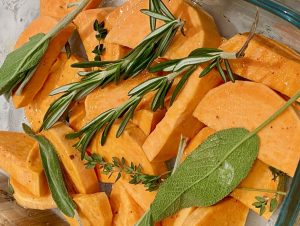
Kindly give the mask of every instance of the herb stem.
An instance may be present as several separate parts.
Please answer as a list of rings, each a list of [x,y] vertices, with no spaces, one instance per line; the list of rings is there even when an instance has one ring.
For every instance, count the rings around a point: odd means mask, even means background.
[[[265,189],[250,188],[244,187],[237,187],[237,189],[249,191],[256,191],[261,192],[272,193],[285,196],[286,194],[287,196],[287,193],[282,191],[273,190]]]

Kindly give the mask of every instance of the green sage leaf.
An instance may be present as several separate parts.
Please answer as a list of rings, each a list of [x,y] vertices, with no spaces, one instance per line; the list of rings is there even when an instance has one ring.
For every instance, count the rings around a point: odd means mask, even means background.
[[[178,168],[171,177],[168,178],[160,187],[156,197],[150,208],[150,213],[154,221],[156,222],[174,214],[181,209],[196,206],[208,206],[213,205],[218,202],[231,193],[248,174],[257,156],[259,148],[259,137],[255,134],[251,133],[247,130],[242,128],[235,128],[220,131],[212,135],[191,154]],[[138,224],[142,226],[147,224]]]
[[[42,32],[30,38],[30,40],[22,46],[9,54],[8,55],[0,69],[0,95],[10,92],[27,76],[28,71],[29,71],[36,67],[42,57],[47,49],[49,43],[49,39],[42,41],[45,36]]]
[[[47,180],[53,199],[57,206],[59,210],[67,216],[74,218],[76,210],[76,205],[68,193],[67,189],[65,185],[62,172],[60,166],[59,158],[53,145],[43,136],[34,134],[30,127],[23,123],[23,129],[25,133],[35,139],[39,144],[40,153],[43,167]]]
[[[275,211],[278,205],[278,202],[276,197],[275,197],[271,199],[270,203],[270,207],[269,211],[271,212]]]

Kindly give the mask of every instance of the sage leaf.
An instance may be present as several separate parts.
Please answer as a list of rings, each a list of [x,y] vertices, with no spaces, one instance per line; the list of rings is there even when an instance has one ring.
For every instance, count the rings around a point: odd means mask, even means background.
[[[29,41],[19,48],[9,54],[8,55],[0,69],[0,95],[11,92],[27,75],[28,72],[36,67],[42,57],[47,49],[49,43],[49,39],[43,40],[46,34],[40,33],[35,35],[29,39]]]
[[[148,214],[151,214],[153,221],[156,222],[174,214],[181,209],[196,206],[208,206],[213,205],[218,202],[231,193],[248,174],[257,156],[259,148],[259,137],[255,134],[251,134],[248,130],[241,128],[234,128],[220,131],[212,135],[191,154],[178,168],[171,177],[168,178],[161,186],[154,201],[151,206]],[[141,225],[150,225],[148,224],[138,224]]]
[[[43,167],[47,180],[53,199],[57,206],[60,211],[67,216],[74,218],[76,211],[76,205],[72,199],[69,195],[63,179],[63,175],[60,166],[59,158],[53,145],[43,136],[34,134],[30,127],[23,123],[23,129],[25,133],[37,141],[39,144],[40,153]]]
[[[275,197],[273,198],[272,198],[270,202],[270,206],[269,211],[271,212],[275,211],[276,207],[277,209],[278,203],[277,198]]]

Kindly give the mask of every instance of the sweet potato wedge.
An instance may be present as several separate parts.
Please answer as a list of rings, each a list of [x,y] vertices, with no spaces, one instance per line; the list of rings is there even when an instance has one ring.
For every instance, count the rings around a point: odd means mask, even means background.
[[[43,121],[44,116],[48,109],[50,105],[63,94],[53,95],[55,96],[49,96],[52,90],[59,87],[70,83],[75,82],[80,80],[80,77],[76,74],[79,70],[71,67],[72,63],[76,63],[82,61],[77,56],[71,56],[69,60],[65,53],[60,53],[55,63],[52,67],[49,75],[42,89],[36,95],[32,102],[25,107],[25,113],[26,117],[34,131],[38,131]]]
[[[31,193],[28,189],[19,183],[15,179],[11,177],[10,179],[10,183],[14,190],[14,192],[13,196],[18,204],[23,207],[25,208],[32,209],[36,209],[43,210],[56,208],[56,205],[52,198],[51,192],[42,196],[36,196]]]
[[[243,226],[245,225],[248,213],[248,208],[238,201],[232,198],[226,198],[214,206],[198,208],[191,213],[186,219],[182,225],[187,226],[200,226],[204,225],[215,226],[222,226],[226,225]]]
[[[112,161],[112,157],[116,157],[120,158],[125,157],[128,163],[132,162],[137,165],[141,165],[144,172],[150,174],[158,174],[166,172],[166,167],[164,163],[150,163],[147,158],[142,148],[142,145],[146,137],[142,130],[132,123],[130,121],[126,129],[120,137],[116,139],[116,132],[119,127],[119,123],[115,123],[112,127],[108,135],[105,145],[101,146],[100,141],[101,131],[96,135],[91,144],[91,151],[100,154],[105,160],[110,162]],[[103,174],[99,173],[102,182],[105,182]]]
[[[112,12],[113,8],[97,8],[99,9],[94,9],[83,11],[75,18],[74,23],[77,28],[87,54],[89,60],[94,60],[95,54],[92,52],[96,46],[100,44],[96,37],[96,33],[94,29],[93,25],[96,19],[100,22],[104,21],[106,16],[111,12]],[[101,58],[103,60],[115,60],[119,59],[124,56],[128,52],[128,48],[118,45],[119,44],[108,43],[104,41],[105,51]]]
[[[85,121],[89,122],[100,114],[112,108],[116,107],[125,102],[128,98],[128,92],[133,88],[141,83],[146,80],[152,78],[156,76],[155,74],[149,73],[146,70],[139,75],[134,78],[122,81],[122,86],[114,83],[109,84],[103,88],[98,88],[86,97],[85,103],[86,115]],[[144,101],[143,99],[141,105],[145,105],[144,102],[149,103],[151,99],[152,95],[151,93],[145,96]]]
[[[163,118],[166,112],[166,110],[164,109],[159,109],[155,112],[151,111],[153,110],[146,109],[142,109],[136,112],[135,113],[133,119],[133,123],[137,125],[138,127],[142,129],[142,130],[147,136],[153,131],[156,126]]]
[[[48,48],[45,53],[40,62],[33,76],[24,88],[21,95],[13,95],[13,102],[15,107],[18,108],[23,107],[29,104],[42,87],[48,76],[51,68],[57,57],[67,41],[75,29],[75,26],[71,24],[67,26],[52,39],[49,44]],[[20,36],[16,44],[16,49],[28,41],[30,37],[38,33],[46,33],[54,27],[58,22],[58,21],[53,18],[46,16],[40,16],[31,23]]]
[[[1,131],[0,134],[0,168],[6,172],[10,176],[16,180],[23,186],[27,188],[29,192],[38,197],[49,193],[48,186],[41,163],[41,161],[35,161],[33,157],[28,160],[29,152],[38,152],[38,146],[36,145],[34,140],[22,133],[12,132],[7,132]]]
[[[188,217],[189,217],[196,208],[197,207],[192,207],[190,208],[186,208],[181,210],[177,213],[174,215],[167,218],[162,221],[162,226],[184,226],[184,223],[187,218]]]
[[[251,41],[246,51],[244,57],[230,62],[233,72],[247,79],[264,84],[277,91],[290,97],[294,95],[300,88],[300,55],[288,47],[262,35],[256,35]],[[220,48],[226,51],[235,51],[239,49],[247,39],[248,34],[238,34],[222,44]]]
[[[78,139],[69,140],[65,138],[65,135],[73,132],[73,130],[67,126],[62,123],[58,123],[50,129],[42,132],[42,136],[43,135],[53,144],[62,163],[71,180],[74,185],[76,192],[82,194],[89,194],[98,192],[99,188],[97,178],[94,170],[90,169],[86,169],[84,162],[80,158],[80,153],[73,147],[76,142],[78,142]]]
[[[109,200],[107,196],[104,192],[97,192],[99,193],[89,194],[78,194],[73,196],[73,199],[76,204],[78,208],[79,213],[82,213],[79,215],[84,215],[90,223],[91,226],[99,226],[97,225],[106,226],[111,226],[113,216]]]
[[[220,77],[214,70],[210,74],[203,78],[199,78],[199,72],[203,69],[199,67],[188,80],[185,86],[173,104],[166,113],[164,118],[159,122],[154,130],[147,138],[143,146],[143,148],[149,160],[155,162],[164,161],[172,158],[176,155],[181,134],[182,135],[188,138],[192,138],[204,125],[191,115],[192,114],[202,97],[212,88],[218,85],[221,81]]]
[[[147,191],[144,185],[134,185],[129,183],[129,179],[128,176],[126,177],[124,177],[119,180],[118,183],[122,184],[123,187],[135,201],[137,203],[138,203],[141,208],[145,211],[147,211],[149,208],[152,202],[153,202],[157,192],[153,191],[151,192]]]
[[[50,16],[59,19],[63,18],[65,16],[73,10],[74,10],[75,7],[71,7],[69,8],[67,7],[69,3],[75,3],[79,1],[73,0],[51,0],[53,1],[45,0],[40,0],[40,15],[45,16]],[[85,10],[91,9],[95,8],[99,6],[102,0],[91,0],[85,8]]]
[[[200,9],[196,9],[184,1],[180,0],[173,0],[171,1],[164,1],[166,5],[175,16],[181,18],[185,23],[185,36],[178,32],[174,39],[174,40],[166,54],[166,58],[177,58],[184,57],[190,53],[193,50],[200,47],[218,47],[221,41],[217,28],[212,17]],[[114,43],[131,48],[135,47],[141,42],[144,37],[150,33],[150,26],[140,26],[140,24],[149,24],[149,17],[140,12],[141,9],[147,9],[149,4],[149,0],[133,0],[126,4],[125,4],[118,9],[120,13],[118,17],[117,10],[111,18],[114,24],[106,39],[107,42]],[[158,26],[162,25],[159,21]],[[121,26],[125,24],[127,26]]]
[[[85,107],[85,100],[77,102],[76,102],[72,108],[71,109],[69,115],[69,123],[71,128],[75,131],[79,131],[86,123],[85,118],[86,114]]]
[[[142,215],[144,211],[142,209],[131,197],[120,183],[117,183],[113,185],[112,190],[110,197],[110,201],[114,217],[113,218],[113,226],[130,226],[135,225],[135,223],[139,220]]]
[[[274,182],[273,178],[272,173],[268,166],[259,160],[257,160],[253,166],[250,172],[246,178],[242,181],[239,187],[250,188],[254,188],[270,190],[277,190],[278,184],[278,180]],[[255,200],[255,196],[262,196],[270,198],[274,197],[272,193],[261,192],[251,191],[247,191],[239,189],[235,189],[232,193],[231,196],[238,200],[246,206],[254,211],[258,213],[259,209],[254,207],[252,204]],[[204,127],[190,142],[184,152],[183,159],[184,159],[202,143],[211,135],[216,132],[216,131],[208,127]],[[269,219],[272,215],[267,206],[267,211],[263,215],[264,218]]]
[[[242,127],[251,131],[261,124],[282,106],[285,102],[279,95],[265,85],[252,82],[238,81],[235,83],[227,83],[212,90],[202,99],[194,113],[195,117],[208,126],[216,130],[220,130],[235,127]],[[282,171],[287,173],[288,175],[293,176],[300,157],[299,146],[300,148],[300,140],[298,136],[300,132],[300,119],[292,107],[291,107],[282,114],[261,131],[258,134],[260,138],[260,148],[258,157],[261,161]]]

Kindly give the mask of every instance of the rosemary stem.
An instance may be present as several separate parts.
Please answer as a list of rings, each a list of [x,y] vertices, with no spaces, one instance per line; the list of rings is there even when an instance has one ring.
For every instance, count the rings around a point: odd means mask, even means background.
[[[286,196],[285,195],[288,193],[281,191],[273,190],[265,189],[249,188],[245,187],[237,187],[237,189],[249,191],[256,191],[261,192],[272,193],[282,195]]]

